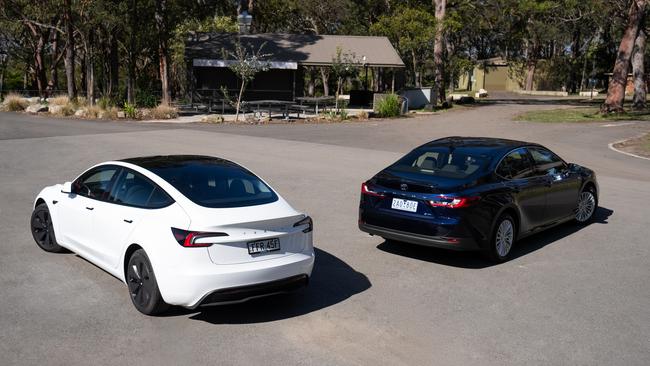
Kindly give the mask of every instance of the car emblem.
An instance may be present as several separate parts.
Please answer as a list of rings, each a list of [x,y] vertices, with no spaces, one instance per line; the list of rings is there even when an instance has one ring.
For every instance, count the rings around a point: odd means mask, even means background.
[[[402,191],[407,191],[408,189],[408,185],[406,184],[401,184],[400,187]]]

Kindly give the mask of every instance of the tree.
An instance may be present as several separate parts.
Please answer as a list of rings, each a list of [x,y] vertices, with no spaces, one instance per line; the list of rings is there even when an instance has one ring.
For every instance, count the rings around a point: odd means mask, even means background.
[[[235,121],[238,121],[239,114],[242,104],[242,100],[245,89],[248,83],[254,80],[257,73],[269,70],[269,63],[263,59],[269,56],[261,53],[265,44],[262,44],[256,52],[252,46],[248,48],[242,45],[239,40],[235,45],[233,52],[224,51],[224,59],[234,59],[232,63],[229,64],[228,68],[237,75],[241,82],[240,89],[236,101],[236,112]]]
[[[446,8],[446,0],[433,0],[434,10],[436,20],[434,50],[434,73],[435,77],[434,88],[433,87],[434,93],[431,98],[434,105],[437,104],[438,98],[441,102],[444,102],[446,98],[445,94],[444,79],[444,63],[443,54],[445,47],[444,30],[443,23],[445,18]]]
[[[339,113],[339,97],[342,91],[343,83],[346,79],[357,75],[360,64],[356,57],[356,55],[352,53],[345,53],[341,47],[337,46],[335,55],[332,60],[331,70],[335,77],[337,82],[337,87],[335,95],[335,104],[336,112]]]
[[[641,110],[645,109],[647,105],[646,100],[647,88],[644,65],[647,39],[647,34],[645,29],[641,29],[635,41],[635,44],[632,56],[632,63],[634,86],[634,93],[632,105],[632,108],[636,110]]]
[[[66,37],[65,54],[65,62],[64,60],[65,67],[67,90],[68,96],[70,100],[76,100],[77,96],[75,77],[75,53],[74,30],[72,15],[72,7],[71,0],[64,0],[64,13],[63,17],[64,21],[64,28]]]
[[[161,104],[168,105],[171,100],[171,96],[169,86],[169,56],[168,41],[170,37],[168,30],[167,15],[167,0],[156,0],[156,8],[155,17],[156,27],[158,34],[158,46],[159,68],[159,74],[160,76],[162,93]]]
[[[625,95],[625,87],[627,83],[628,67],[634,46],[646,8],[647,0],[632,0],[628,14],[628,21],[618,49],[618,52],[614,67],[605,102],[601,106],[601,113],[609,113],[614,112],[619,113],[624,111],[623,107],[623,103]]]
[[[423,68],[425,60],[429,58],[432,54],[436,28],[436,19],[428,12],[420,9],[410,8],[402,8],[392,15],[382,15],[370,28],[371,34],[387,36],[398,51],[403,59],[410,61],[410,72],[413,85],[417,87],[421,86]]]

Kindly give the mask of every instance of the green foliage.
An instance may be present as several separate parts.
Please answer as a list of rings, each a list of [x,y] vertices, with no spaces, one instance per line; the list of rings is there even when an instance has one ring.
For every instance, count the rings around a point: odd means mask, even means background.
[[[152,108],[157,106],[159,102],[158,97],[151,92],[147,90],[137,90],[135,97],[135,104],[139,107],[148,108]]]
[[[415,74],[423,70],[425,61],[431,58],[433,54],[433,48],[436,29],[436,20],[431,12],[416,8],[400,7],[396,13],[383,15],[370,28],[371,34],[386,36],[396,48],[405,62],[410,68],[411,79],[415,80]]]
[[[332,63],[330,68],[337,81],[337,86],[335,98],[336,100],[336,111],[339,111],[339,96],[342,90],[344,80],[354,77],[359,73],[359,69],[362,65],[354,53],[350,53],[344,52],[340,46],[337,46],[335,55],[332,59]]]
[[[127,118],[134,119],[137,117],[137,110],[135,105],[133,104],[129,104],[128,102],[124,102],[123,109]]]
[[[399,97],[395,94],[388,94],[377,102],[376,110],[379,117],[395,117],[400,115],[401,105]]]
[[[223,58],[235,61],[227,67],[241,80],[241,85],[239,93],[236,100],[236,114],[235,121],[238,121],[239,113],[242,106],[242,100],[244,91],[248,83],[252,81],[257,73],[269,70],[269,62],[264,60],[269,54],[262,54],[262,50],[266,44],[264,43],[255,51],[252,45],[248,47],[236,42],[234,51],[222,50]],[[227,93],[224,93],[227,98]]]
[[[105,96],[102,96],[102,97],[98,99],[97,104],[100,108],[104,110],[107,110],[112,106],[112,102],[110,98]]]

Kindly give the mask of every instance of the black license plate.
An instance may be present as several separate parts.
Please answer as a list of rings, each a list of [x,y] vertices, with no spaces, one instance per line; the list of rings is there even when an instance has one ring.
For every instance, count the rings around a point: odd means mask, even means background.
[[[252,255],[254,254],[258,254],[280,250],[280,242],[279,238],[271,238],[273,239],[268,239],[249,242],[247,244],[248,249],[248,253]]]

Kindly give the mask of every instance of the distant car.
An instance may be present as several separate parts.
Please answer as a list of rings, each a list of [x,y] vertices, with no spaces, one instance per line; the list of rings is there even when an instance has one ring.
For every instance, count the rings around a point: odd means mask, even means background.
[[[41,191],[35,201],[31,222],[31,229],[36,243],[47,252],[59,252],[66,248],[89,260],[126,283],[134,306],[142,313],[151,315],[163,312],[169,304],[192,308],[202,305],[243,302],[250,299],[297,289],[307,284],[315,259],[312,243],[313,224],[310,217],[295,210],[266,183],[248,170],[228,160],[204,156],[153,156],[106,162],[92,167],[73,181],[48,187]]]
[[[480,250],[496,261],[501,262],[507,259],[516,240],[558,224],[572,220],[583,225],[591,220],[597,208],[599,189],[595,173],[588,168],[568,163],[548,149],[538,144],[494,138],[450,137],[429,142],[415,149],[362,184],[359,214],[359,228],[363,231],[387,239],[428,246],[460,250]]]

